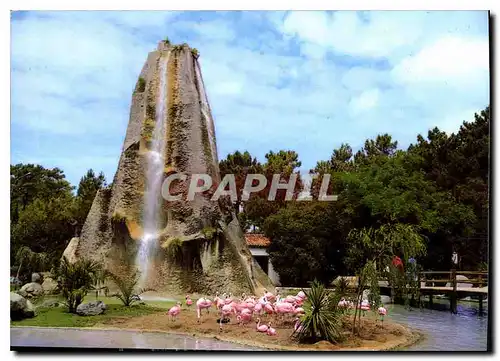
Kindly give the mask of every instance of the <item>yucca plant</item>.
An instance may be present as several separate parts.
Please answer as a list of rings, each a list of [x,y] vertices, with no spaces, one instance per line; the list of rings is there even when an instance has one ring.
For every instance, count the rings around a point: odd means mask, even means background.
[[[123,275],[119,275],[111,272],[108,274],[109,276],[119,289],[119,292],[113,294],[110,296],[118,298],[122,302],[124,306],[131,306],[132,304],[141,300],[140,295],[148,291],[154,291],[154,289],[149,288],[139,289],[136,293],[135,290],[139,281],[140,274],[137,270],[132,272],[127,272]]]
[[[94,289],[96,276],[101,269],[100,265],[94,262],[87,260],[79,260],[72,265],[64,256],[58,267],[55,267],[52,273],[52,278],[58,282],[62,294],[66,301],[66,304],[70,313],[75,313],[78,306],[82,303],[84,298],[90,290]]]
[[[305,304],[304,303],[305,314],[302,318],[301,327],[291,335],[296,338],[301,342],[316,342],[321,340],[325,340],[334,343],[340,339],[340,318],[335,306],[332,302],[333,300],[329,295],[323,284],[316,280],[311,283],[311,287],[309,291],[304,291],[307,297]]]

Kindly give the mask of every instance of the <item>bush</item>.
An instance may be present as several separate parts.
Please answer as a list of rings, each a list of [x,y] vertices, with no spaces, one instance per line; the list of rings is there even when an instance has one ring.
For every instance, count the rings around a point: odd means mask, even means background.
[[[69,313],[75,313],[77,308],[82,302],[84,298],[90,290],[94,289],[98,275],[101,269],[100,265],[94,262],[86,260],[79,260],[72,264],[64,257],[57,268],[52,273],[52,278],[58,281],[62,295],[66,301]]]
[[[197,59],[199,56],[199,52],[196,48],[192,48],[191,51],[192,54],[195,59]]]
[[[141,289],[136,292],[133,292],[136,288],[139,281],[140,274],[137,270],[133,272],[126,272],[123,276],[116,274],[112,273],[108,273],[109,276],[119,289],[119,292],[110,296],[118,298],[122,302],[124,306],[130,306],[134,303],[140,301],[140,294],[149,291],[155,291],[152,289]]]
[[[323,284],[315,280],[311,284],[311,289],[305,293],[307,297],[306,301],[304,305],[305,313],[301,322],[301,328],[300,332],[294,331],[291,337],[297,337],[300,342],[310,342],[314,343],[321,340],[325,340],[334,343],[340,340],[340,316],[333,298],[329,297],[328,293]]]
[[[141,77],[139,77],[136,87],[136,92],[141,93],[143,93],[145,91],[146,83],[145,79]]]

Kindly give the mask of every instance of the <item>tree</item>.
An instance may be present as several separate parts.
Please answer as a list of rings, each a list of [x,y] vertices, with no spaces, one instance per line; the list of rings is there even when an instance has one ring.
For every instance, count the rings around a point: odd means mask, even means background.
[[[58,168],[48,169],[39,165],[29,164],[17,164],[10,166],[10,171],[11,177],[10,181],[11,189],[11,223],[15,224],[19,216],[19,212],[23,211],[26,207],[36,199],[48,200],[55,197],[69,195],[74,188],[66,180],[63,171]]]
[[[106,186],[106,181],[103,172],[100,172],[98,176],[96,176],[93,170],[89,169],[85,175],[80,180],[77,192],[76,207],[76,218],[78,223],[78,227],[80,230],[85,221],[93,202],[97,192],[99,190]]]
[[[219,163],[221,178],[228,174],[233,174],[235,178],[238,200],[234,203],[235,211],[238,215],[241,202],[242,191],[244,187],[246,178],[248,174],[258,174],[262,172],[262,167],[255,157],[252,157],[248,151],[242,152],[236,151],[232,154],[228,154],[225,160],[221,160]]]
[[[278,213],[267,218],[264,224],[264,231],[271,241],[268,251],[274,269],[280,276],[280,281],[284,285],[306,286],[313,278],[325,283],[330,282],[335,273],[343,273],[343,238],[338,234],[342,220],[336,217],[336,210],[329,204],[321,202],[309,201],[311,202],[294,202],[281,209]]]
[[[44,252],[55,257],[60,257],[70,238],[74,235],[76,222],[73,217],[75,210],[75,203],[72,195],[62,195],[59,197],[46,200],[40,199],[36,199],[20,212],[18,222],[12,228],[11,232],[12,238],[13,250],[17,251],[19,247],[24,246],[28,247],[35,252]]]

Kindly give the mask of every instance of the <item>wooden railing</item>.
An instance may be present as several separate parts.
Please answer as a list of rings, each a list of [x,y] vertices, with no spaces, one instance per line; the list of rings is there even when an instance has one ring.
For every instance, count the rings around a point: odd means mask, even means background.
[[[477,287],[479,288],[488,286],[488,273],[479,271],[462,271],[453,270],[449,271],[427,271],[419,273],[419,282],[425,282],[426,287],[443,287],[449,282],[454,291],[456,291],[458,283],[463,283],[472,284],[472,288]],[[457,275],[465,275],[468,279],[461,280],[457,280]],[[438,278],[443,274],[444,278]],[[470,276],[475,278],[469,278]],[[437,282],[440,285],[436,285]]]

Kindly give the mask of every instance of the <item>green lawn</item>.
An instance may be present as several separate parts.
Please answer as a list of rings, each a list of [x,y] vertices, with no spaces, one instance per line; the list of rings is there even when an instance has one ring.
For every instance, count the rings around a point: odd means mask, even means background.
[[[68,313],[67,308],[63,307],[55,307],[51,308],[37,307],[36,309],[37,315],[33,318],[26,319],[18,321],[11,321],[11,326],[29,326],[52,327],[91,327],[97,324],[105,322],[112,319],[126,317],[135,317],[160,312],[164,312],[175,304],[172,302],[146,302],[146,305],[135,304],[129,307],[123,306],[118,299],[109,297],[100,297],[99,300],[101,300],[107,305],[107,309],[104,314],[93,316],[80,316],[76,314]],[[87,296],[83,302],[95,301],[95,297]],[[40,304],[48,299],[58,299],[55,297],[45,297],[44,300],[36,303]]]

